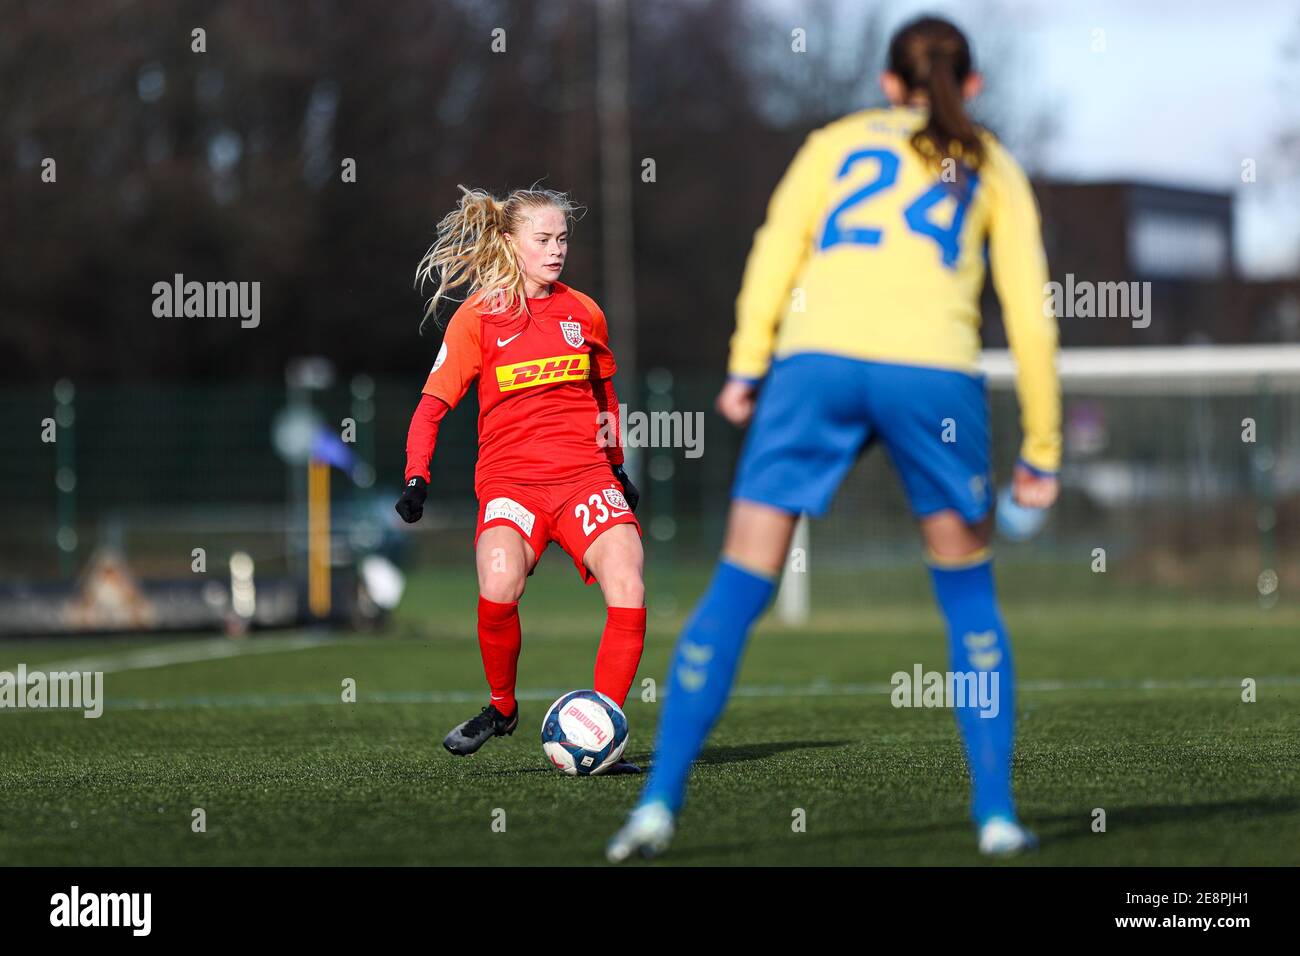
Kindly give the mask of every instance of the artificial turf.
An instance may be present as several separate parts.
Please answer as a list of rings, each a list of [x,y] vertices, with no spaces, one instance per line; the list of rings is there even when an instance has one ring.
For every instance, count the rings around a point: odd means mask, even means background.
[[[537,735],[545,706],[565,690],[588,685],[601,621],[599,597],[556,562],[540,570],[524,600],[520,730],[467,759],[453,758],[440,747],[442,733],[480,707],[484,693],[476,643],[472,638],[473,581],[448,573],[416,577],[406,604],[386,635],[260,634],[237,644],[212,635],[0,643],[0,669],[88,660],[105,670],[106,707],[95,721],[67,711],[0,711],[0,860],[7,864],[594,864],[640,789],[637,777],[568,778],[549,768]],[[1015,782],[1022,815],[1043,841],[1025,865],[1300,864],[1300,615],[1282,605],[1265,612],[1249,601],[1144,595],[1105,601],[1023,594],[1006,604],[1021,685]],[[947,667],[940,621],[921,591],[901,584],[872,602],[823,602],[806,628],[763,624],[750,647],[732,703],[695,769],[680,832],[664,864],[977,864],[965,774],[952,715],[947,710],[894,708],[887,690],[893,672]],[[662,677],[677,627],[693,596],[687,586],[673,614],[652,614],[646,656],[628,705],[630,758],[648,762],[658,707],[640,681]],[[194,649],[196,661],[166,663],[177,646]],[[1242,702],[1244,678],[1257,681],[1257,701]],[[357,702],[343,702],[343,682],[356,681]],[[194,832],[194,810],[202,808],[207,831]],[[1105,832],[1094,831],[1097,809],[1105,811]]]

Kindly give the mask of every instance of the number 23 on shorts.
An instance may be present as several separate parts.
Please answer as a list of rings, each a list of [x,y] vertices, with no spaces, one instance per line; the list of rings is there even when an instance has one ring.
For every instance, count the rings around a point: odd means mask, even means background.
[[[580,523],[582,533],[584,537],[590,537],[599,529],[613,520],[617,523],[635,523],[634,518],[627,522],[620,520],[632,516],[621,490],[616,487],[609,487],[590,494],[584,500],[580,500],[573,506],[572,514]]]

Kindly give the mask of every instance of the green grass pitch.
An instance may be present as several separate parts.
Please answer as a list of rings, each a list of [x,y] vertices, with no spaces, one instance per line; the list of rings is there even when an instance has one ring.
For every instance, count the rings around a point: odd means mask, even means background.
[[[0,859],[9,865],[408,864],[593,864],[639,792],[637,777],[569,779],[551,769],[541,754],[537,730],[553,694],[588,685],[603,612],[596,589],[582,589],[565,562],[550,556],[523,601],[522,727],[469,759],[454,759],[439,746],[444,731],[480,707],[485,692],[472,629],[473,583],[464,574],[420,573],[391,629],[384,635],[271,634],[236,642],[206,635],[0,643],[0,669],[89,660],[105,672],[106,710],[98,721],[67,711],[0,711]],[[1253,602],[1130,595],[1109,600],[1016,587],[1009,570],[1006,608],[1021,686],[1015,783],[1022,813],[1044,844],[1024,865],[1300,864],[1300,614],[1284,605],[1262,612]],[[841,603],[821,601],[811,627],[789,631],[766,619],[751,644],[735,697],[695,770],[678,838],[663,864],[979,865],[967,812],[967,785],[952,714],[944,710],[895,709],[883,689],[896,670],[947,668],[941,626],[918,568],[864,591],[845,583]],[[703,568],[681,573],[678,607],[669,615],[653,613],[640,678],[662,678],[677,626],[707,576]],[[639,683],[628,703],[631,758],[647,761],[659,704],[641,700]],[[1242,678],[1257,680],[1257,702],[1242,702]],[[342,702],[344,679],[356,680],[358,702]],[[1106,811],[1106,832],[1092,831],[1095,808]],[[206,813],[206,832],[192,832],[194,809]],[[795,833],[796,810],[802,810],[806,829]]]

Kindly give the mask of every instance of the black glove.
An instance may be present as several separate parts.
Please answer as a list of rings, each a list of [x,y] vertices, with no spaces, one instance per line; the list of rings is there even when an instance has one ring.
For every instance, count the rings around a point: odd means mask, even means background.
[[[422,477],[416,476],[409,479],[401,497],[395,506],[397,512],[406,523],[414,523],[422,517],[424,504],[427,496],[428,484]]]
[[[640,498],[640,493],[627,474],[622,465],[615,465],[613,468],[613,473],[621,485],[628,504],[631,511],[635,512]]]

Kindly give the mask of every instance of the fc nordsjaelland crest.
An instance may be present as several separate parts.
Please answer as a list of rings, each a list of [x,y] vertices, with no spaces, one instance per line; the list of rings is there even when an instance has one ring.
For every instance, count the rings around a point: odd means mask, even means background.
[[[584,338],[582,334],[580,323],[575,321],[560,321],[559,324],[564,336],[566,342],[572,347],[576,348],[582,346],[584,342]]]

